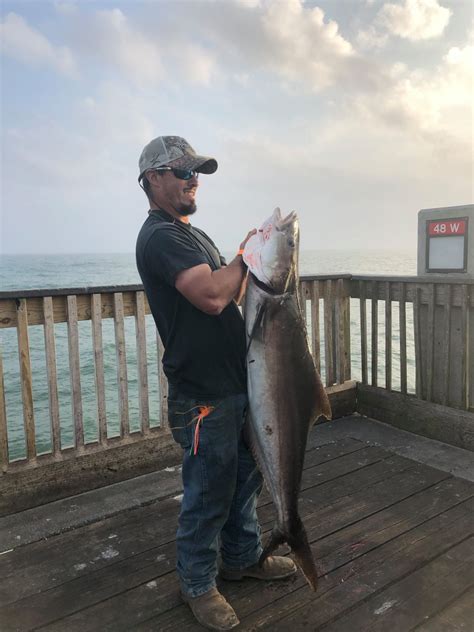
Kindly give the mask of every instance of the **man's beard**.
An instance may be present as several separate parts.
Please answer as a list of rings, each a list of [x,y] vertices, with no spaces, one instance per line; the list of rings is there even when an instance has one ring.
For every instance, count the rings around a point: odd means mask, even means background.
[[[178,213],[182,216],[188,216],[194,214],[197,210],[197,206],[195,201],[193,201],[182,205],[176,209]]]

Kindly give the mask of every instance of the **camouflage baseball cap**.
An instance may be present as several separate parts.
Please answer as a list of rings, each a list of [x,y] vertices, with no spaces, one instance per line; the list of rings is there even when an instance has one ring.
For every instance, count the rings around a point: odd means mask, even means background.
[[[210,174],[214,173],[217,169],[217,161],[213,158],[206,156],[197,155],[195,151],[184,138],[177,136],[161,136],[154,139],[145,146],[139,159],[139,182],[147,169],[157,169],[160,167],[166,166],[189,170],[193,170],[201,173]]]

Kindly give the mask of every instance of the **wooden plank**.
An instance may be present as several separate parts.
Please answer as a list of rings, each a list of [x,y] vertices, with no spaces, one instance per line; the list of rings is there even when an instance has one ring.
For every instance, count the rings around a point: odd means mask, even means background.
[[[435,293],[435,285],[430,283],[429,290],[428,313],[427,331],[426,350],[427,357],[426,398],[429,402],[433,400],[433,384],[434,362],[434,336],[435,300],[436,302]]]
[[[421,324],[421,301],[420,299],[421,289],[417,288],[413,307],[414,319],[415,356],[416,370],[416,396],[422,400],[424,397],[423,370],[422,361],[422,346],[421,333],[422,329]]]
[[[420,525],[416,519],[412,530],[406,532],[406,523],[393,520],[394,526],[390,536],[384,538],[384,530],[377,529],[377,516],[373,516],[371,528],[365,529],[363,542],[353,539],[350,525],[347,530],[345,553],[339,557],[329,552],[336,549],[333,538],[337,540],[340,534],[336,533],[318,541],[316,548],[327,545],[328,555],[323,554],[324,574],[316,594],[309,590],[300,573],[291,582],[281,583],[276,591],[275,585],[262,584],[255,591],[255,583],[243,582],[239,585],[226,584],[226,596],[234,606],[242,622],[241,629],[247,631],[261,629],[286,631],[290,629],[318,630],[323,622],[330,620],[332,609],[341,614],[346,608],[358,604],[357,591],[362,600],[367,593],[367,589],[375,582],[378,589],[392,579],[402,577],[433,551],[440,529],[446,529],[446,523],[455,528],[447,533],[448,544],[441,542],[441,549],[446,550],[452,542],[459,542],[467,525],[466,510],[459,511],[455,508],[449,521],[436,517]],[[178,629],[193,630],[192,618],[185,606],[171,610],[169,603],[157,605],[157,600],[146,599],[146,606],[142,601],[145,591],[139,589],[134,592],[134,598],[139,601],[146,613],[142,618],[147,620],[133,628],[141,632],[146,632],[158,629],[162,632],[170,632]],[[349,580],[356,583],[356,598],[351,600],[352,586],[347,591],[344,583]],[[312,618],[313,614],[318,616],[320,602],[324,609],[323,618],[315,624]],[[163,597],[164,581],[156,588]],[[384,558],[390,559],[390,567],[384,570]],[[374,535],[378,543],[374,548],[370,543]],[[358,578],[363,573],[364,585],[359,585]],[[300,616],[300,608],[306,605],[304,616]],[[461,526],[454,522],[455,518],[463,520]],[[360,551],[368,551],[364,556]],[[411,515],[416,516],[412,508]],[[280,619],[285,615],[284,623]]]
[[[159,334],[158,330],[156,330],[158,366],[158,380],[160,403],[159,409],[160,413],[160,428],[170,433],[169,427],[168,412],[168,382],[163,369],[163,363],[164,347]]]
[[[319,281],[313,281],[311,288],[311,310],[312,332],[312,340],[313,358],[319,374],[321,370],[320,330],[319,304],[320,296]]]
[[[451,346],[451,286],[447,283],[446,292],[446,302],[444,308],[444,336],[442,350],[441,362],[444,369],[444,378],[442,386],[443,387],[441,401],[443,405],[449,405],[450,368]]]
[[[344,281],[340,279],[336,282],[335,301],[335,324],[336,338],[335,342],[336,354],[336,382],[341,385],[345,380],[346,369],[345,344],[345,321],[344,298]]]
[[[367,326],[366,303],[366,288],[364,282],[360,280],[360,325],[361,347],[361,358],[362,378],[362,382],[366,385],[368,382],[368,371],[367,348]]]
[[[464,594],[452,602],[446,607],[432,616],[426,617],[424,623],[416,628],[416,632],[468,632],[472,626],[472,622],[474,618],[473,603],[474,605],[474,588],[470,588],[463,593]]]
[[[7,416],[5,396],[4,378],[3,369],[2,351],[0,347],[0,472],[6,472],[8,465],[9,458],[8,451],[8,441],[7,420]]]
[[[138,369],[139,391],[139,403],[141,431],[144,434],[148,433],[150,429],[149,398],[148,391],[148,379],[147,362],[146,339],[145,306],[144,300],[145,298],[144,292],[136,292],[136,314],[135,318],[136,332],[137,355]]]
[[[388,391],[392,389],[392,310],[391,287],[390,282],[386,282],[385,285],[385,387]]]
[[[300,290],[299,295],[301,311],[306,328],[308,324],[307,321],[307,312],[306,308],[307,304],[306,302],[309,297],[308,294],[308,283],[302,280],[299,285]]]
[[[369,630],[373,632],[389,630],[411,630],[431,615],[457,597],[474,583],[470,563],[474,558],[474,540],[470,538],[465,541],[457,544],[449,550],[378,594],[372,597],[329,626],[330,632],[349,632],[359,629]]]
[[[119,404],[120,428],[120,436],[123,437],[129,435],[129,417],[128,394],[128,380],[126,358],[125,333],[124,326],[124,318],[123,297],[121,293],[116,293],[114,296],[114,314],[115,338],[117,365],[118,398]]]
[[[444,529],[440,532],[433,534],[429,523],[419,526],[414,533],[405,534],[387,543],[356,560],[347,568],[339,568],[335,573],[325,577],[325,581],[316,595],[308,590],[295,590],[285,599],[280,599],[269,608],[260,608],[255,617],[244,619],[244,629],[257,629],[258,624],[276,632],[318,630],[323,627],[329,630],[337,617],[350,612],[357,604],[366,600],[391,583],[415,571],[417,567],[437,554],[444,554],[464,539],[467,522],[465,515],[460,524],[452,523],[449,531]],[[160,627],[160,632],[170,630],[165,627]],[[418,535],[418,539],[413,542],[413,535]],[[402,627],[395,627],[396,630],[406,630]],[[144,631],[140,625],[136,630]],[[441,533],[445,540],[440,540]],[[352,630],[361,629],[354,626]]]
[[[18,301],[17,314],[17,330],[20,370],[22,399],[23,405],[23,414],[27,459],[36,459],[35,424],[33,400],[32,379],[28,330],[27,302],[25,298]]]
[[[342,304],[344,339],[344,362],[345,366],[344,371],[344,380],[347,381],[351,380],[352,373],[351,344],[351,311],[350,288],[350,283],[346,280],[341,281],[343,288],[343,297]]]
[[[175,511],[167,520],[163,515],[147,522],[145,528],[137,522],[142,532],[125,528],[118,532],[112,527],[102,529],[104,545],[111,545],[107,538],[111,533],[119,535],[115,548],[119,554],[110,561],[100,558],[97,565],[108,564],[109,568],[97,568],[96,564],[76,573],[81,575],[66,584],[63,579],[60,586],[51,586],[51,590],[30,596],[21,604],[5,608],[2,613],[6,620],[15,620],[17,625],[27,628],[32,617],[36,617],[33,624],[37,627],[71,613],[67,620],[62,620],[51,624],[51,630],[79,630],[108,629],[113,623],[113,618],[120,610],[122,627],[129,629],[135,624],[179,604],[176,575],[170,572],[174,565],[173,553],[174,543],[170,542],[160,549],[155,548],[137,556],[132,545],[134,536],[140,540],[140,546],[146,547],[146,542],[167,539],[163,532],[175,526],[178,505],[174,501]],[[239,592],[232,595],[232,603],[239,593],[251,605],[255,603],[260,593],[253,582],[246,582],[231,589]],[[60,563],[60,571],[74,573],[74,565],[80,560],[94,559],[94,551],[80,551],[73,563]],[[357,547],[353,547],[354,540],[348,537],[346,541],[346,563],[360,556]],[[363,530],[369,543],[373,534],[378,534],[384,543],[384,530],[373,528]],[[128,559],[123,559],[122,537],[130,539]],[[431,515],[438,511],[432,499],[424,504],[430,507]],[[83,536],[75,539],[83,546],[88,546],[89,538]],[[400,522],[391,508],[394,530]],[[316,527],[318,508],[313,506],[313,519]],[[333,542],[326,545],[327,552],[337,549]],[[452,488],[449,495],[444,491],[452,506],[454,493]],[[163,630],[172,628],[163,627],[155,620],[155,629]],[[415,542],[426,540],[415,533],[414,539],[410,533]],[[174,625],[181,628],[182,620],[179,616]],[[289,582],[284,585],[289,589],[295,586],[295,582]],[[328,533],[328,541],[340,535]],[[332,587],[340,584],[340,575],[334,581]],[[297,580],[300,588],[304,582],[300,575]],[[145,585],[155,579],[157,585],[149,586]],[[384,551],[376,557],[379,564]],[[157,536],[150,529],[154,523]],[[416,514],[412,509],[403,514]],[[243,588],[249,591],[244,595],[240,592]],[[416,500],[408,498],[413,507]],[[58,551],[57,566],[62,551]],[[321,588],[323,592],[327,582],[323,582]],[[337,558],[337,567],[342,563]],[[408,527],[403,523],[402,531]],[[273,585],[273,599],[276,597]],[[101,548],[95,556],[100,556]],[[56,569],[53,576],[57,578]]]
[[[408,431],[465,449],[474,451],[474,413],[424,401],[414,396],[393,392],[388,392],[384,389],[357,383],[357,411],[361,414]]]
[[[326,386],[330,386],[335,383],[334,366],[334,347],[333,324],[334,296],[332,282],[333,281],[329,280],[325,282],[324,303],[324,321],[325,343],[325,366]]]
[[[371,339],[371,356],[372,360],[371,365],[371,382],[372,386],[377,386],[378,382],[378,299],[373,297],[377,297],[376,283],[375,280],[372,284],[372,297],[371,328],[372,332]]]
[[[401,284],[400,292],[399,311],[400,348],[400,389],[403,394],[407,394],[407,339],[406,316],[406,288],[405,284]]]
[[[74,425],[74,432],[75,446],[80,452],[84,447],[84,437],[83,418],[82,397],[80,367],[79,336],[78,328],[77,311],[77,304],[76,297],[72,295],[67,297],[67,307],[68,315],[67,319],[68,329],[68,339],[69,359]]]
[[[66,298],[68,294],[77,296],[78,310],[78,320],[90,320],[90,295],[99,292],[102,296],[104,318],[113,317],[113,293],[122,292],[124,299],[124,316],[133,316],[135,307],[134,295],[136,291],[141,291],[144,287],[140,285],[125,286],[114,286],[83,288],[50,289],[22,291],[21,296],[16,292],[0,292],[0,328],[17,327],[15,300],[19,298],[28,298],[28,321],[30,325],[39,324],[44,324],[42,305],[43,296],[53,296],[55,323],[67,322],[67,313]],[[417,277],[342,275],[306,275],[300,279],[306,282],[344,279],[350,285],[350,295],[354,298],[360,298],[359,287],[360,281],[369,285],[367,299],[372,299],[371,284],[376,278],[378,299],[383,300],[383,283],[388,280],[393,283],[406,285],[406,302],[414,302],[417,286],[421,287],[420,299],[422,304],[427,304],[428,299],[426,287],[431,283],[435,283],[438,287],[436,303],[443,306],[446,301],[443,277],[438,280],[430,278]],[[462,304],[462,285],[466,280],[449,279],[452,290],[452,305],[459,308]],[[399,289],[395,286],[392,300],[399,300]],[[474,308],[474,292],[470,291],[469,306]],[[150,313],[149,304],[145,303],[146,314]],[[470,288],[474,283],[469,283]]]
[[[179,462],[182,451],[169,434],[158,428],[151,430],[150,435],[144,439],[140,433],[134,433],[123,439],[110,439],[106,449],[97,443],[89,444],[87,451],[78,456],[74,449],[62,450],[62,460],[58,462],[51,458],[38,457],[39,467],[33,467],[25,460],[25,466],[17,467],[17,463],[10,463],[7,476],[0,478],[0,516],[6,515],[100,487],[122,481],[137,476],[156,471],[157,467],[168,467]]]
[[[52,297],[44,297],[43,301],[44,319],[45,355],[48,385],[52,446],[52,451],[56,458],[59,458],[61,450],[61,435],[58,391],[56,354],[54,328],[53,305]]]
[[[462,382],[461,386],[462,400],[462,404],[467,411],[470,407],[469,394],[468,357],[469,331],[468,308],[468,287],[465,283],[462,287],[461,327],[462,331],[461,336],[462,352],[461,356],[462,368]],[[474,359],[470,359],[472,363]]]
[[[102,302],[100,294],[92,294],[90,298],[91,300],[91,315],[95,373],[95,380],[97,403],[97,415],[98,423],[99,443],[104,447],[107,443],[107,420],[106,405],[105,384],[104,361],[102,326]]]
[[[367,284],[367,298],[372,299],[373,282],[377,284],[375,297],[379,300],[384,300],[385,289],[384,284],[387,280],[394,284],[393,291],[392,300],[398,301],[400,298],[400,288],[398,284],[404,283],[406,287],[406,298],[407,302],[414,302],[416,299],[417,288],[421,289],[420,296],[420,304],[424,305],[428,305],[429,299],[429,287],[434,284],[437,288],[436,293],[436,304],[443,307],[446,301],[445,288],[447,280],[447,276],[440,276],[439,280],[432,277],[422,277],[416,276],[408,277],[386,276],[366,276],[354,275],[348,282],[351,288],[350,293],[352,298],[359,298],[359,284],[361,280]],[[452,305],[458,307],[462,306],[462,285],[467,281],[460,279],[456,280],[449,276],[448,282],[452,289]],[[474,305],[474,299],[471,293],[469,300],[471,308]],[[468,285],[472,288],[473,282],[469,281]]]

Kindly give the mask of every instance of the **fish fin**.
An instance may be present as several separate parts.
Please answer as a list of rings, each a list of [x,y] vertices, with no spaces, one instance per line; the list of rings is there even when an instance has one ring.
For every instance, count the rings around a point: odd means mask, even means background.
[[[273,529],[270,537],[266,543],[262,553],[259,559],[259,565],[261,566],[266,558],[279,546],[287,541],[287,537],[276,525]]]
[[[318,374],[317,376],[316,389],[318,397],[317,398],[318,405],[317,408],[317,415],[314,421],[316,422],[319,417],[323,416],[328,420],[332,420],[332,411],[328,396],[326,392],[325,388]]]
[[[248,353],[252,342],[258,328],[262,323],[265,311],[266,303],[264,302],[259,305],[254,323],[250,332],[247,346],[247,353]]]
[[[301,520],[298,516],[295,528],[288,538],[287,541],[291,548],[297,563],[313,591],[317,591],[318,579],[317,570],[314,561],[311,548],[307,536],[305,528]]]
[[[266,558],[273,553],[277,547],[286,542],[289,544],[296,560],[311,588],[316,591],[318,583],[318,579],[317,570],[314,561],[311,548],[309,544],[305,528],[299,516],[298,515],[291,533],[284,533],[279,526],[275,526],[268,541],[265,546],[259,560],[260,567]]]

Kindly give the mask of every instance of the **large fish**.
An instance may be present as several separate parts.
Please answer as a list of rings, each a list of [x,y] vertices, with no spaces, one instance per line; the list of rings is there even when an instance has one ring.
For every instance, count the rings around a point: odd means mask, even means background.
[[[309,349],[305,326],[298,298],[298,267],[299,229],[297,216],[294,212],[283,219],[279,208],[248,243],[243,256],[250,270],[244,310],[248,349],[247,358],[249,408],[247,435],[251,450],[261,470],[275,506],[277,514],[276,524],[260,558],[260,563],[282,543],[288,543],[309,584],[316,591],[317,572],[304,526],[298,514],[298,500],[308,433],[313,423],[322,415],[330,419],[331,411],[329,402]]]

